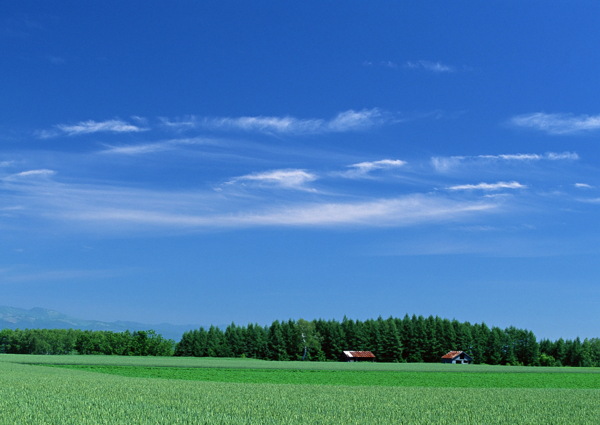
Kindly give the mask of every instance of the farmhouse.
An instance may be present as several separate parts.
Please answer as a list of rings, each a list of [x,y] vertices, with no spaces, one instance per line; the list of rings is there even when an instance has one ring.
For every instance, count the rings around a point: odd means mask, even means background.
[[[370,351],[343,351],[343,354],[344,358],[347,362],[364,361],[369,361],[367,360],[374,361],[375,359],[375,355]]]
[[[473,358],[466,353],[462,351],[451,351],[441,357],[442,363],[463,364],[470,364],[473,362]]]

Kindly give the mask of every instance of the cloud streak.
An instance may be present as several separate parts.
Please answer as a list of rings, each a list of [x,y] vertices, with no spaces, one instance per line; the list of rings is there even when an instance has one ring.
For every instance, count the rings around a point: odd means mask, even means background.
[[[202,117],[190,116],[177,120],[161,118],[161,122],[165,128],[182,131],[201,128],[222,131],[231,131],[254,132],[272,134],[286,134],[297,135],[360,131],[394,121],[390,116],[377,108],[358,110],[349,110],[341,112],[331,119],[327,120],[314,118],[310,119],[301,119],[289,116],[280,117],[272,116],[212,117]]]
[[[250,174],[234,178],[225,184],[248,183],[246,182],[262,185],[276,186],[288,189],[313,190],[305,187],[307,183],[314,181],[318,178],[316,174],[299,169],[282,169]]]
[[[115,146],[113,145],[106,145],[106,148],[99,153],[107,154],[128,155],[132,156],[146,154],[169,151],[177,149],[181,147],[203,145],[218,145],[219,143],[213,139],[197,137],[198,138],[190,138],[172,139],[163,141],[130,145]]]
[[[374,63],[370,61],[363,62],[363,65],[369,67],[376,66],[393,69],[403,68],[417,70],[423,70],[434,73],[451,73],[456,72],[456,68],[452,66],[436,61],[419,60],[413,61],[407,61],[400,65],[397,62],[389,61],[382,61]]]
[[[431,164],[436,171],[441,172],[448,172],[458,167],[468,165],[498,163],[503,162],[524,163],[528,163],[540,161],[574,161],[579,159],[579,154],[572,152],[564,152],[560,153],[552,152],[548,152],[543,154],[536,154],[528,153],[489,155],[463,156],[435,157],[431,157]]]
[[[45,178],[52,176],[57,173],[53,170],[47,169],[36,169],[34,170],[30,170],[17,173],[7,176],[2,179],[6,180],[11,181],[23,179],[40,178],[38,177]]]
[[[453,191],[470,190],[496,191],[506,189],[524,189],[528,187],[524,185],[515,181],[510,182],[485,183],[473,184],[457,185],[448,187],[447,189]]]
[[[29,230],[35,225],[44,230],[49,222],[68,223],[68,230],[74,231],[103,232],[174,231],[178,230],[277,226],[312,227],[358,226],[363,227],[398,227],[466,219],[475,214],[486,214],[497,210],[498,206],[493,199],[463,200],[437,194],[411,194],[399,196],[375,196],[339,202],[339,195],[332,196],[316,193],[307,200],[302,197],[279,197],[261,196],[260,191],[250,196],[229,196],[228,192],[200,191],[147,190],[107,185],[73,185],[55,182],[49,179],[41,182],[14,182],[3,180],[0,192],[0,201],[6,205],[19,205],[19,209],[11,211],[12,220],[20,218],[27,221]],[[275,170],[239,177],[238,181],[272,185],[295,189],[303,189],[305,184],[317,178],[314,174],[301,170]]]
[[[341,203],[311,203],[297,204],[281,207],[276,206],[258,211],[251,210],[212,215],[179,214],[172,212],[147,211],[139,209],[99,209],[76,212],[68,215],[72,219],[93,222],[111,222],[158,226],[193,227],[201,228],[214,227],[228,228],[233,227],[291,226],[298,227],[319,227],[357,225],[368,227],[400,227],[427,223],[461,219],[472,214],[479,214],[495,210],[498,206],[491,202],[465,202],[418,195],[394,198]]]
[[[580,133],[600,130],[600,115],[579,115],[560,113],[549,114],[547,113],[537,112],[535,113],[525,114],[516,116],[510,119],[510,123],[518,127],[528,128],[541,131],[554,135],[559,135]]]
[[[406,161],[401,160],[397,159],[382,159],[382,160],[362,162],[353,164],[349,166],[350,170],[340,173],[341,176],[348,178],[363,178],[368,176],[372,171],[379,170],[387,170],[400,168],[406,166]]]
[[[56,137],[61,135],[72,136],[99,133],[123,133],[140,132],[148,130],[148,129],[117,119],[102,121],[96,121],[92,120],[84,121],[72,125],[64,124],[55,125],[53,129],[49,130],[44,130],[37,132],[37,136],[42,139]]]
[[[404,63],[404,67],[410,69],[422,69],[430,72],[437,73],[451,73],[457,71],[454,67],[442,63],[438,61],[435,62],[431,61],[421,60],[416,61],[408,61]]]

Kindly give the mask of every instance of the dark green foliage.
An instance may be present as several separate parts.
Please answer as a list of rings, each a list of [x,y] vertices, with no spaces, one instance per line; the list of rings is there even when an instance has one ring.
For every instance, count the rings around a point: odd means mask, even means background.
[[[174,342],[163,338],[154,331],[120,332],[79,330],[67,329],[37,329],[13,330],[5,329],[0,332],[0,353],[25,354],[92,354],[115,355],[172,356]]]
[[[274,321],[269,330],[268,337],[268,358],[271,360],[289,360],[286,347],[285,341],[283,335],[282,327],[279,321]]]
[[[176,348],[175,355],[180,356],[244,357],[273,360],[340,360],[343,350],[372,351],[379,362],[440,362],[440,357],[449,351],[458,350],[464,351],[473,357],[475,363],[483,363],[496,365],[553,366],[600,366],[600,339],[565,341],[561,339],[555,342],[544,340],[538,343],[533,332],[513,327],[505,329],[485,325],[433,317],[413,316],[406,315],[402,319],[394,318],[359,321],[344,317],[341,322],[321,319],[311,321],[301,320],[275,321],[268,327],[250,324],[246,328],[230,324],[224,332],[213,326],[208,332],[203,328],[185,333]]]
[[[474,362],[496,365],[600,367],[600,338],[550,341],[546,339],[538,342],[533,332],[513,327],[505,329],[479,324],[429,317],[405,315],[402,319],[394,318],[359,321],[344,317],[341,322],[333,320],[301,320],[276,321],[266,328],[257,324],[238,326],[233,323],[223,330],[215,326],[185,332],[177,345],[152,331],[121,332],[50,329],[0,330],[0,353],[29,354],[92,354],[115,355],[216,357],[242,357],[273,360],[341,361],[343,350],[372,351],[379,362],[439,362],[442,355],[453,350],[462,350],[473,356]]]
[[[567,366],[600,367],[600,338],[585,339],[582,343],[578,337],[574,340],[563,340],[562,338],[553,342],[546,339],[539,342],[539,363],[543,366]]]

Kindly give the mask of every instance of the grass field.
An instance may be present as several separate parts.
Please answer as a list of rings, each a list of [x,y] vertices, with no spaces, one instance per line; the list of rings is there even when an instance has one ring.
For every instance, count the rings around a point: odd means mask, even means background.
[[[600,424],[600,369],[540,368],[465,365],[417,364],[265,362],[259,360],[90,356],[38,356],[0,355],[0,424],[362,424]]]

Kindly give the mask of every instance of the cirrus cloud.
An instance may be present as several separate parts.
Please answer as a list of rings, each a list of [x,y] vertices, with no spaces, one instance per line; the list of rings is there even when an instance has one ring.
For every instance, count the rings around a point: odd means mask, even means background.
[[[161,117],[162,124],[167,128],[175,130],[187,130],[201,128],[224,131],[235,131],[254,132],[272,134],[314,134],[358,131],[395,121],[392,117],[377,108],[372,109],[350,110],[341,112],[331,119],[327,120],[318,118],[302,119],[290,116],[253,116],[231,117],[199,117],[191,115],[180,119],[173,120]]]
[[[427,223],[458,220],[473,214],[491,213],[498,207],[495,203],[489,201],[467,202],[429,196],[414,195],[396,198],[387,198],[341,203],[305,203],[279,207],[274,206],[259,210],[250,210],[218,215],[204,215],[179,214],[174,211],[145,211],[138,208],[100,209],[66,212],[69,218],[86,222],[119,223],[129,223],[143,226],[192,227],[202,228],[209,227],[250,227],[277,226],[322,227],[356,225],[371,227],[401,227]]]
[[[446,188],[453,191],[464,190],[472,190],[495,191],[505,189],[523,189],[528,187],[522,184],[515,181],[509,182],[485,183],[473,184],[457,185]]]
[[[227,182],[226,184],[231,184],[249,182],[260,184],[265,184],[273,186],[278,186],[283,188],[308,190],[304,185],[317,179],[316,175],[301,169],[282,169],[250,174],[237,177]]]
[[[4,177],[4,180],[16,180],[25,178],[49,177],[57,173],[53,170],[47,169],[36,169],[34,170],[30,170],[17,173]]]
[[[100,121],[89,120],[70,125],[68,124],[61,124],[55,125],[53,129],[49,130],[43,130],[36,133],[39,138],[50,138],[62,135],[73,136],[103,132],[116,133],[125,133],[146,131],[147,129],[127,122],[119,119],[112,119],[114,120]]]
[[[404,68],[415,69],[421,69],[435,73],[449,73],[457,71],[455,68],[449,65],[444,64],[438,61],[434,62],[432,61],[420,60],[415,61],[408,61],[404,63]]]
[[[529,128],[545,132],[549,134],[558,135],[578,133],[591,131],[600,130],[600,115],[578,115],[562,113],[553,113],[551,114],[540,112],[525,114],[516,116],[510,119],[510,123],[519,127]]]
[[[514,162],[515,163],[528,163],[540,161],[574,161],[579,159],[579,155],[574,152],[547,152],[542,154],[528,153],[488,155],[462,156],[436,157],[431,157],[431,164],[436,171],[441,172],[448,172],[460,166],[480,164],[485,165],[492,163]]]
[[[383,160],[361,162],[353,164],[349,166],[349,170],[338,174],[347,178],[360,178],[367,177],[369,173],[375,170],[379,170],[394,169],[402,167],[406,165],[406,161],[401,160],[397,159],[381,159]]]

